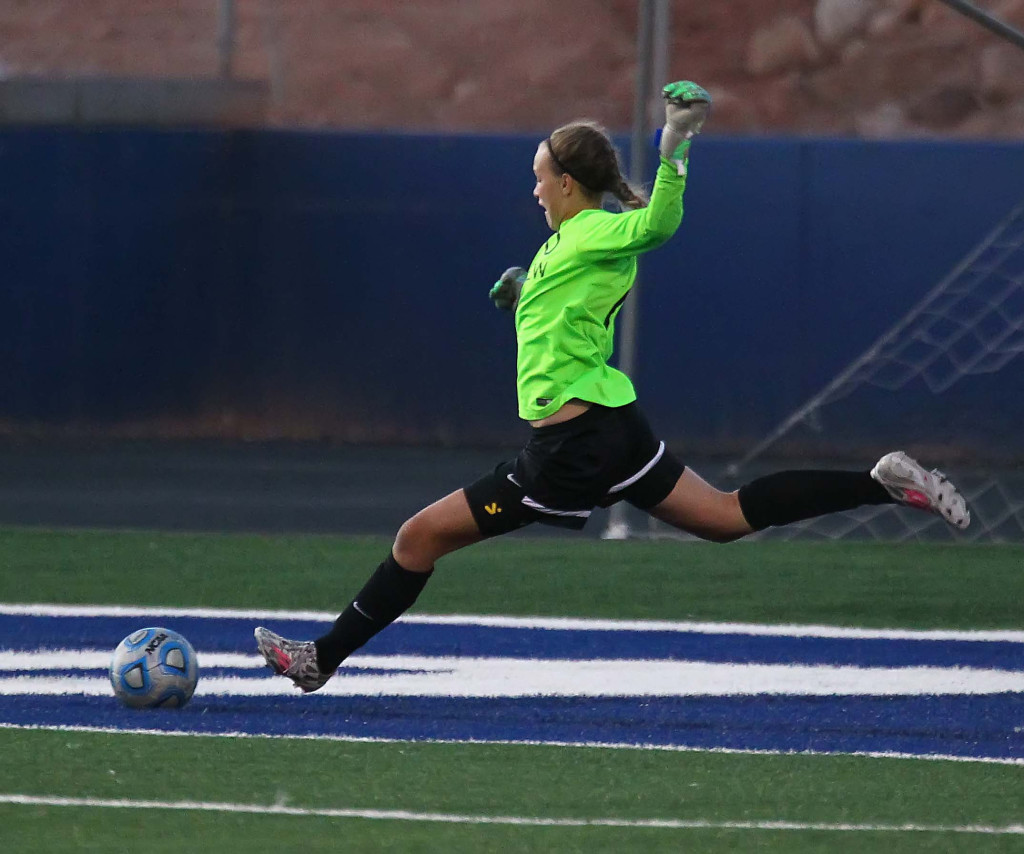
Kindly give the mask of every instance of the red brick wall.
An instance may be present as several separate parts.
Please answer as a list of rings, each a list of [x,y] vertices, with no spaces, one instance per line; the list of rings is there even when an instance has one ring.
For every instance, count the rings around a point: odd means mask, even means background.
[[[270,0],[237,0],[236,75],[271,80],[273,95],[269,123],[279,126],[497,131],[546,129],[573,116],[591,116],[619,130],[629,126],[632,104],[637,0]],[[701,4],[674,0],[670,77],[690,77],[708,85],[719,102],[709,130],[730,133],[805,133],[893,137],[922,135],[1019,138],[1024,136],[1024,56],[935,0],[842,0],[846,10],[857,9],[858,24],[832,44],[821,26],[830,0],[723,0]],[[0,5],[0,69],[9,76],[22,74],[213,75],[218,71],[216,0],[8,0]],[[1024,0],[1002,0],[984,5],[1018,27],[1024,27]]]

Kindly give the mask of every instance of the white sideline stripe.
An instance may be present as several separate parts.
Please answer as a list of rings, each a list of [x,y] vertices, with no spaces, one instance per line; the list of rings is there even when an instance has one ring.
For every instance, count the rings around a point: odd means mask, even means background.
[[[0,804],[37,806],[196,811],[241,814],[344,818],[477,825],[504,825],[550,827],[602,827],[680,829],[723,829],[765,831],[868,832],[1006,835],[1024,835],[1024,825],[1003,825],[868,824],[777,821],[723,821],[692,819],[559,818],[551,817],[467,815],[399,810],[291,807],[279,804],[248,804],[238,803],[54,797],[16,794],[0,794]]]
[[[0,675],[3,671],[66,670],[106,670],[110,664],[112,651],[68,649],[52,649],[17,651],[0,648]],[[260,655],[239,653],[209,653],[199,652],[197,658],[200,666],[206,668],[266,669],[266,661]],[[359,662],[353,663],[347,661],[345,666],[360,667]]]
[[[777,625],[742,623],[643,620],[639,621],[561,617],[515,617],[491,615],[416,615],[403,615],[400,621],[412,624],[481,626],[507,628],[663,632],[826,638],[845,638],[905,640],[1002,641],[1024,644],[1024,630],[878,629],[819,625],[781,624]],[[0,615],[55,617],[223,618],[251,620],[296,620],[333,623],[338,612],[279,610],[92,605],[41,604],[0,604]]]
[[[629,750],[736,755],[781,756],[859,757],[864,758],[942,761],[1001,765],[1024,766],[1024,758],[1009,758],[943,754],[924,754],[878,751],[835,751],[705,747],[670,744],[601,742],[571,742],[565,741],[439,738],[411,739],[331,734],[272,734],[237,731],[219,732],[201,732],[189,730],[168,730],[77,725],[39,724],[20,724],[0,722],[0,729],[31,730],[153,736],[272,740],[308,740],[379,744],[438,744],[498,745],[520,747],[546,747],[592,749]]]
[[[677,660],[546,660],[542,659],[399,656],[361,656],[360,665],[395,672],[385,673],[350,673],[333,680],[318,692],[318,696],[510,697],[666,697],[780,695],[791,696],[937,696],[1024,693],[1024,672],[957,667],[856,667],[852,666],[726,663]],[[0,660],[0,696],[27,695],[110,695],[107,675],[32,675],[20,673],[6,676]],[[266,676],[214,675],[200,678],[195,696],[293,696],[296,690],[290,681]],[[74,653],[70,653],[64,667],[74,670]],[[30,661],[34,653],[24,653],[18,654]]]

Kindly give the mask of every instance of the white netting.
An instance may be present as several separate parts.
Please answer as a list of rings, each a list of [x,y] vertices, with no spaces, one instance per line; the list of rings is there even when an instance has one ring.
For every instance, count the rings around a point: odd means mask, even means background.
[[[894,392],[905,388],[919,378],[931,393],[938,395],[966,376],[998,372],[1024,350],[1024,206],[1023,202],[914,308],[828,384],[729,469],[734,475],[802,424],[820,431],[820,410],[868,386]]]
[[[1024,202],[1016,208],[936,286],[921,301],[819,392],[794,412],[741,459],[728,466],[722,477],[736,485],[778,466],[768,466],[768,454],[799,447],[861,459],[866,448],[882,451],[896,449],[878,445],[877,436],[851,435],[873,418],[875,431],[911,444],[907,449],[933,451],[923,462],[954,460],[952,475],[972,510],[972,525],[957,540],[1024,541],[1024,431],[1020,430],[1024,392],[1014,375],[1003,374],[997,381],[983,377],[1005,369],[1024,349]],[[812,520],[759,534],[772,539],[855,537],[886,540],[953,539],[954,533],[937,517],[890,506],[878,506]],[[652,535],[669,535],[667,527],[653,524]]]

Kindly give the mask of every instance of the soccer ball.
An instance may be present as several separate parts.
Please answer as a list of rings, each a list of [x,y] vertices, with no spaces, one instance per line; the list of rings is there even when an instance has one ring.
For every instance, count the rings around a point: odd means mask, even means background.
[[[195,650],[181,634],[165,628],[151,627],[137,630],[122,640],[113,653],[109,674],[114,694],[125,705],[134,708],[178,708],[184,706],[192,696],[198,680],[198,665]]]

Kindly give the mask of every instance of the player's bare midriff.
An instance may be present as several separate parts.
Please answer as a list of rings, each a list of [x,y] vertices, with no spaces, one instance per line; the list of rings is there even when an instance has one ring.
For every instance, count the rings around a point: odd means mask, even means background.
[[[555,412],[545,418],[528,422],[533,428],[542,427],[564,422],[576,417],[582,414],[591,408],[592,404],[589,402],[574,398],[567,402]]]

